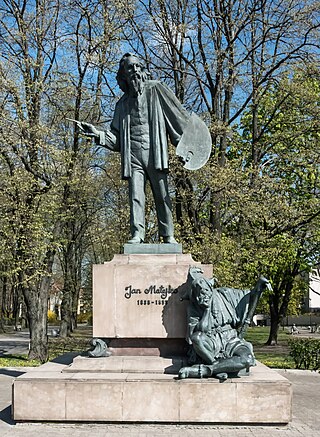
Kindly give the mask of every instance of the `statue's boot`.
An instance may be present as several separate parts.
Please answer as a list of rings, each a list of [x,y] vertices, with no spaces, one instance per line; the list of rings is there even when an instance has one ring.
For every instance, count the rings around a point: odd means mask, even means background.
[[[128,239],[128,244],[138,244],[143,243],[144,240],[137,234],[135,234],[129,241]]]
[[[214,375],[217,379],[219,379],[220,382],[223,382],[228,379],[228,374],[224,372],[223,373],[219,373]]]
[[[211,371],[210,366],[201,364],[197,364],[189,367],[184,367],[180,369],[178,376],[179,379],[192,378],[200,378],[207,377],[211,376]]]
[[[163,239],[164,243],[173,244],[178,244],[174,237],[172,236],[164,236]]]
[[[212,376],[218,377],[219,374],[236,374],[243,369],[249,370],[250,366],[254,365],[254,357],[250,354],[244,354],[240,356],[232,356],[232,357],[219,360],[208,367],[210,367]]]
[[[255,363],[251,354],[245,354],[241,356],[234,356],[229,358],[221,359],[216,361],[212,364],[199,364],[189,367],[185,367],[179,370],[179,379],[190,378],[203,378],[212,376],[218,378],[222,382],[228,378],[228,374],[238,374],[239,371],[243,369],[247,369]]]

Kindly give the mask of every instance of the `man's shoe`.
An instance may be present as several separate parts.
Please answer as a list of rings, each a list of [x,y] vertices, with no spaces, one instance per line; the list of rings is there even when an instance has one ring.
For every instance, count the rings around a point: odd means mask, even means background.
[[[172,236],[167,236],[163,237],[164,244],[165,243],[172,244],[178,244],[174,237]]]
[[[135,235],[126,243],[131,244],[138,244],[143,243],[143,239],[141,238],[139,237],[141,236]]]

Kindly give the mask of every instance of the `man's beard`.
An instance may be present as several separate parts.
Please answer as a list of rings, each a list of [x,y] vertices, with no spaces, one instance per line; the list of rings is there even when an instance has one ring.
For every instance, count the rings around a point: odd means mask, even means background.
[[[144,79],[143,78],[140,74],[137,73],[133,75],[128,79],[129,89],[130,93],[136,96],[142,93],[144,83]]]

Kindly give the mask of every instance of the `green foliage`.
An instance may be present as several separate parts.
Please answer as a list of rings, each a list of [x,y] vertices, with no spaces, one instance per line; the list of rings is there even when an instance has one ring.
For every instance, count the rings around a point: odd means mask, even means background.
[[[47,320],[49,324],[53,324],[57,322],[57,315],[54,311],[48,310],[47,319]]]
[[[242,134],[238,139],[242,149],[240,156],[243,164],[239,167],[248,175],[238,192],[240,202],[238,212],[234,215],[242,218],[238,230],[241,234],[241,251],[247,250],[248,260],[242,265],[245,272],[250,276],[254,272],[261,272],[270,279],[273,287],[273,293],[264,295],[260,303],[260,308],[270,307],[274,336],[281,320],[288,313],[299,314],[301,298],[308,288],[301,275],[305,278],[310,270],[313,262],[318,262],[320,251],[320,243],[318,229],[319,223],[320,201],[318,195],[320,178],[318,162],[319,138],[319,75],[314,68],[304,69],[297,68],[290,76],[284,75],[261,91],[254,105],[248,109],[242,119]]]
[[[304,339],[306,338],[297,339],[291,338],[293,339],[289,339],[290,355],[293,359],[297,369],[301,369],[320,370],[320,339]]]
[[[87,312],[85,313],[81,313],[77,315],[77,322],[80,323],[86,323],[90,324],[90,323],[92,320],[92,312]]]

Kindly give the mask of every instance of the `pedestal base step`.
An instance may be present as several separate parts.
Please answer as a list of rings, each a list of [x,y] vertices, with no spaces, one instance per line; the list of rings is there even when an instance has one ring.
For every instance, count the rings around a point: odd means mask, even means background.
[[[76,358],[71,366],[51,362],[42,366],[37,370],[25,374],[16,379],[13,386],[13,418],[18,421],[88,421],[125,422],[218,423],[287,424],[291,419],[292,391],[290,381],[260,363],[251,369],[250,376],[230,379],[222,383],[215,379],[190,379],[180,380],[165,371],[178,369],[182,361],[161,358],[157,361],[151,357],[110,357],[96,359]]]
[[[61,372],[74,373],[129,373],[168,374],[172,374],[177,375],[181,368],[187,365],[186,359],[182,357],[178,357],[170,359],[166,358],[151,356],[111,356],[107,358],[92,358],[79,356],[74,359],[72,364],[64,368]]]

